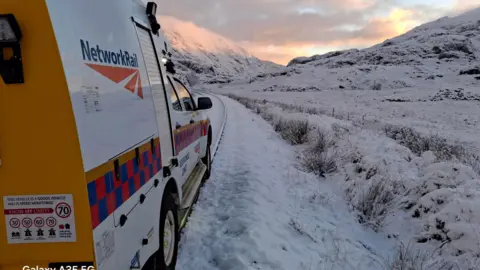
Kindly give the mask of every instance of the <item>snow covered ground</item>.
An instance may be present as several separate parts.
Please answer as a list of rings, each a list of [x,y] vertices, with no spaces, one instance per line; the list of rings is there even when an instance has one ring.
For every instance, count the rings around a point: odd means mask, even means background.
[[[385,251],[383,258],[399,256],[404,259],[393,261],[418,264],[414,268],[388,267],[378,269],[480,269],[480,213],[477,209],[480,205],[480,176],[468,165],[452,160],[443,160],[440,155],[445,149],[431,148],[435,151],[425,151],[418,153],[412,145],[387,137],[383,130],[370,129],[347,120],[341,120],[327,115],[306,113],[268,101],[233,97],[269,121],[282,135],[283,130],[296,133],[283,123],[290,120],[310,122],[307,142],[296,147],[299,158],[298,163],[303,164],[307,161],[309,166],[299,166],[306,171],[324,171],[317,181],[321,181],[327,188],[329,195],[333,192],[347,203],[350,215],[356,217],[356,223],[347,225],[355,227],[360,224],[377,232],[377,237],[390,240],[397,248],[387,251],[381,242],[374,242],[372,249]],[[420,138],[406,132],[405,142],[414,142]],[[309,226],[317,226],[316,221],[311,220]],[[356,269],[346,265],[343,269]],[[323,141],[320,148],[317,141]],[[419,146],[425,142],[420,140]],[[325,136],[320,137],[319,132]]]
[[[225,86],[215,90],[219,93],[232,93],[243,96],[256,98],[260,100],[264,99],[294,105],[298,105],[319,110],[328,115],[332,115],[337,118],[361,121],[364,125],[372,127],[379,127],[387,123],[411,127],[426,134],[437,134],[454,141],[458,141],[480,149],[480,102],[475,100],[469,101],[448,99],[433,101],[428,100],[437,93],[438,89],[420,89],[414,88],[376,91],[372,90],[327,90],[311,92],[268,92],[258,91],[264,87],[250,83],[249,85],[237,85]],[[473,93],[480,94],[480,85],[476,88],[468,88]],[[279,82],[269,81],[274,84]]]
[[[295,149],[280,138],[268,123],[236,102],[226,98],[222,98],[228,110],[228,116],[225,134],[214,163],[211,178],[205,185],[182,237],[178,269],[299,269],[383,269],[394,242],[360,226],[357,222],[355,215],[350,212],[343,198],[336,193],[328,183],[319,180],[316,176],[303,172],[297,168]]]

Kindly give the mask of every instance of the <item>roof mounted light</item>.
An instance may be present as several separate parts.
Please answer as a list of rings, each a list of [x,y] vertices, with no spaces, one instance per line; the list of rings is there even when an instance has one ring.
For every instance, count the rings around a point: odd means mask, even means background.
[[[10,14],[0,14],[0,75],[5,83],[6,84],[16,84],[24,82],[23,66],[21,52],[20,42],[22,35],[19,25],[14,15]],[[11,49],[11,55],[8,54],[6,49]],[[9,60],[5,58],[9,56]]]
[[[21,40],[22,36],[19,26],[13,14],[7,14],[5,15],[0,15],[0,43],[17,43]]]
[[[158,23],[156,18],[157,4],[153,2],[148,2],[147,5],[146,13],[149,20],[152,31],[152,33],[156,35],[158,34],[158,30],[161,28],[159,23]]]
[[[157,8],[157,4],[154,2],[148,2],[147,5],[147,15],[151,15],[155,16],[156,14]]]

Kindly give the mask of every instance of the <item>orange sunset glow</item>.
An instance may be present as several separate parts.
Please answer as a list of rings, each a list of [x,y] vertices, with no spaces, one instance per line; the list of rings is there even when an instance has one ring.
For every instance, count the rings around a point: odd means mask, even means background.
[[[423,23],[445,16],[452,16],[480,4],[475,0],[402,0],[392,3],[382,0],[315,0],[281,1],[264,0],[226,1],[208,0],[201,3],[191,0],[186,0],[179,3],[170,1],[163,13],[179,20],[189,22],[228,39],[241,46],[260,59],[267,60],[285,65],[292,59],[299,56],[306,56],[353,48],[365,48],[402,34]],[[188,31],[188,26],[183,32]]]

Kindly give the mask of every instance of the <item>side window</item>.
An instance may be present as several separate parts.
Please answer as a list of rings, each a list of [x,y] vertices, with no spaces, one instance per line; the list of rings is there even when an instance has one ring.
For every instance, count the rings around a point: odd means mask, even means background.
[[[169,77],[169,85],[168,83],[166,87],[168,92],[169,90],[170,94],[170,98],[173,109],[177,111],[182,111],[182,109],[180,101],[171,81]]]
[[[176,88],[180,99],[182,103],[183,103],[186,110],[187,111],[193,111],[195,110],[195,106],[194,105],[193,100],[190,94],[185,87],[181,83],[176,80],[174,80],[175,82],[175,88]]]

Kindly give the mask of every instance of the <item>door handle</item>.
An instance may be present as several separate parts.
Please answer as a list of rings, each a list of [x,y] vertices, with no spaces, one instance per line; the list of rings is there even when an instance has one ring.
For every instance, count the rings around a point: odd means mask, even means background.
[[[194,120],[192,120],[194,119],[190,120],[190,124],[194,124]]]

